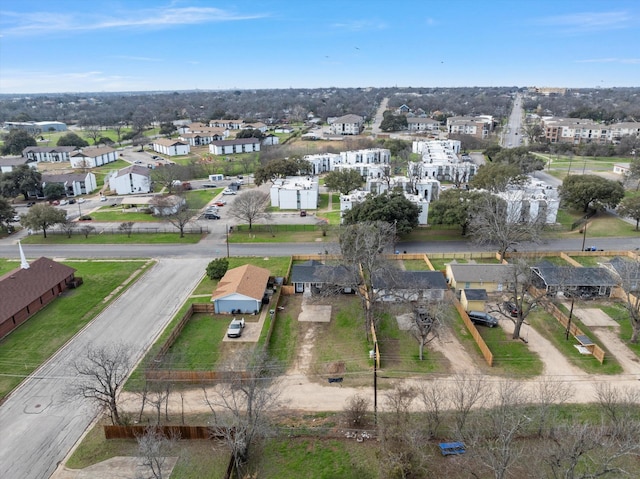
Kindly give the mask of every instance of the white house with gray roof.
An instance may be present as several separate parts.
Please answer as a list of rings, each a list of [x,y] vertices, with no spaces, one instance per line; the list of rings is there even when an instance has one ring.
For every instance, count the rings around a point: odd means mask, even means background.
[[[74,146],[37,147],[31,146],[32,147],[27,147],[23,150],[22,154],[28,161],[57,163],[62,162],[69,162],[72,154],[78,150],[78,148]]]
[[[118,157],[117,151],[109,147],[91,147],[76,151],[71,154],[70,158],[71,168],[92,168],[105,165],[117,161]]]
[[[66,196],[69,197],[73,197],[85,194],[89,194],[97,189],[97,184],[95,175],[91,172],[85,173],[55,174],[42,174],[42,184],[43,190],[47,184],[60,184],[64,187]]]
[[[355,114],[349,114],[330,120],[330,132],[336,135],[359,135],[363,129],[364,123],[363,117]]]
[[[271,206],[282,209],[295,210],[316,210],[318,206],[318,181],[316,177],[307,177],[300,176],[296,177],[290,177],[275,180],[270,189]]]

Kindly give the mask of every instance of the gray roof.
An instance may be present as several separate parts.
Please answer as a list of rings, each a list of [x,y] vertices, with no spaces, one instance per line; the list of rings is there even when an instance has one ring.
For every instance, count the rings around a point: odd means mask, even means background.
[[[76,182],[82,182],[86,180],[87,174],[70,173],[68,174],[42,174],[42,183],[53,183]]]
[[[348,284],[352,282],[356,275],[351,275],[349,271],[345,266],[337,265],[327,265],[315,260],[311,260],[302,264],[292,265],[291,276],[291,283],[321,283],[344,284]]]
[[[541,266],[532,267],[532,270],[537,273],[547,286],[579,287],[584,286],[615,286],[617,283],[609,272],[605,268],[597,267],[582,267],[543,265]]]
[[[5,157],[0,157],[0,166],[16,166],[24,164],[26,164],[28,160],[25,157],[21,156],[3,156]]]
[[[468,300],[486,300],[489,298],[485,289],[463,289],[465,296]]]
[[[135,174],[142,176],[148,177],[150,176],[150,172],[149,168],[136,165],[132,165],[119,170],[118,170],[115,176],[119,177],[127,175],[130,173]]]
[[[450,268],[456,282],[503,282],[508,280],[512,276],[513,265],[491,264],[455,264],[451,263]]]
[[[363,117],[353,114],[349,114],[342,116],[335,119],[333,123],[362,123],[363,121]]]
[[[33,152],[37,153],[44,152],[72,152],[78,149],[74,146],[65,146],[43,147],[39,147],[31,146],[27,147],[23,150],[23,154],[26,154],[28,152]]]
[[[444,275],[438,271],[403,271],[399,270],[389,274],[375,274],[373,278],[373,287],[377,289],[383,289],[387,290],[396,289],[447,289],[448,287]]]

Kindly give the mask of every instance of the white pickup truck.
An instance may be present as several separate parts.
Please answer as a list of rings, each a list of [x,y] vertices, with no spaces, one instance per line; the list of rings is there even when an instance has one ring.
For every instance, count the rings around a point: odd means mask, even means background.
[[[230,324],[227,333],[227,337],[231,338],[235,338],[240,337],[245,326],[245,318],[238,319],[234,318]]]

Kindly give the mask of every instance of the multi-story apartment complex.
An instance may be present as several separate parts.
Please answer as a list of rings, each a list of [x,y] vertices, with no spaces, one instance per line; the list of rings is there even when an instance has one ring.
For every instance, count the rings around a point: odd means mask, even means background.
[[[491,115],[482,115],[481,116],[471,117],[448,117],[446,124],[447,130],[450,135],[467,135],[482,139],[487,139],[494,128],[494,121]]]
[[[545,140],[549,143],[567,143],[574,144],[595,143],[600,144],[617,143],[622,138],[626,136],[635,136],[640,137],[640,122],[623,122],[609,125],[598,123],[588,119],[546,117],[541,119],[541,124]]]

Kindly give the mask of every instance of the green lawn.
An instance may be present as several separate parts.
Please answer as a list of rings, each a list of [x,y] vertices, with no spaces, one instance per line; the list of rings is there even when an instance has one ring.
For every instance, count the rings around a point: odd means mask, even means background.
[[[537,354],[529,350],[528,346],[521,340],[515,340],[500,327],[491,328],[480,326],[477,328],[493,355],[493,370],[509,376],[524,376],[529,377],[541,374],[543,370],[543,363]]]
[[[70,238],[63,234],[49,235],[45,238],[40,234],[36,234],[26,237],[20,241],[24,244],[164,244],[168,243],[185,244],[194,244],[200,241],[202,234],[185,234],[185,238],[180,238],[179,232],[173,233],[138,233],[132,234],[130,238],[125,234],[101,234],[91,233],[87,238],[82,234],[75,234]]]
[[[297,320],[296,314],[300,311],[292,311],[287,308],[288,301],[287,297],[281,298],[280,304],[285,306],[285,311],[278,311],[275,316],[275,322],[269,344],[267,349],[270,357],[276,360],[285,367],[290,367],[295,356],[299,335],[300,324]],[[261,333],[266,334],[268,328],[267,320]]]
[[[431,271],[428,265],[425,261],[421,260],[402,260],[405,270],[412,271]]]
[[[634,354],[640,358],[640,343],[630,343],[630,339],[632,336],[632,326],[629,318],[629,314],[625,306],[622,302],[616,302],[610,305],[605,305],[599,306],[600,308],[620,325],[619,330],[619,338]]]
[[[0,399],[20,383],[24,377],[30,374],[106,307],[114,298],[104,303],[103,300],[133,274],[140,274],[144,271],[145,261],[128,260],[123,262],[93,261],[63,262],[76,269],[76,276],[83,278],[84,284],[77,289],[69,290],[51,303],[6,337],[0,341]]]
[[[323,250],[322,243],[337,241],[338,228],[329,228],[325,236],[322,230],[319,226],[306,224],[278,225],[260,225],[254,225],[250,231],[247,225],[238,225],[229,236],[229,243],[271,243],[294,242],[318,242],[319,251]]]
[[[119,223],[132,221],[133,222],[156,222],[160,220],[149,212],[141,211],[136,211],[136,208],[123,208],[119,207],[103,206],[98,210],[90,213],[89,215],[93,220],[103,222],[117,222]]]
[[[259,471],[259,475],[246,477],[258,477],[266,479],[297,479],[301,478],[310,479],[375,479],[379,477],[378,464],[378,447],[374,441],[369,441],[366,446],[353,440],[345,440],[310,438],[276,438],[268,440],[262,449],[260,454],[254,456],[255,462],[250,462],[248,469],[252,471]]]

